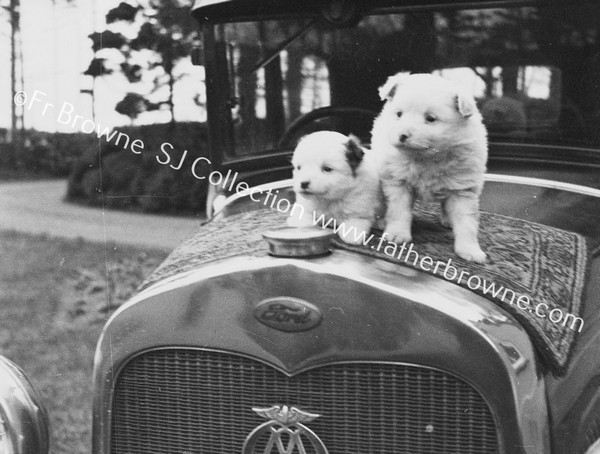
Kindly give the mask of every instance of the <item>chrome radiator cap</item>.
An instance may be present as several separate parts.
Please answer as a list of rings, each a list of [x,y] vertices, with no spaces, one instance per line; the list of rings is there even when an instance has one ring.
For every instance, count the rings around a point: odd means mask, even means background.
[[[334,235],[332,231],[323,229],[306,227],[306,228],[287,227],[280,229],[266,232],[262,235],[268,242],[270,255],[278,257],[312,257],[321,256],[330,253],[330,245],[331,239]]]

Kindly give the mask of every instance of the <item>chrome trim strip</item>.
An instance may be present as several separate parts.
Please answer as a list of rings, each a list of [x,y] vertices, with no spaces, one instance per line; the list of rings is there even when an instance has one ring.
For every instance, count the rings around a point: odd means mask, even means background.
[[[599,198],[600,198],[600,189],[597,189],[575,184],[539,178],[510,175],[487,173],[485,180],[491,182],[519,184],[529,186],[537,186],[545,188],[561,190]],[[293,186],[293,179],[287,179],[256,186],[232,195],[227,198],[219,212],[237,200],[248,196],[252,193],[263,192],[280,189],[289,188]]]
[[[518,184],[532,186],[538,186],[551,189],[556,189],[578,193],[584,195],[600,198],[600,190],[575,184],[531,177],[526,177],[510,175],[496,174],[486,174],[486,181],[494,182]]]
[[[215,217],[224,210],[224,209],[235,201],[242,198],[250,196],[252,194],[265,192],[269,190],[274,190],[287,188],[291,188],[293,185],[292,179],[286,179],[255,186],[240,192],[237,192],[226,199],[223,204],[218,211],[214,213],[213,217]]]

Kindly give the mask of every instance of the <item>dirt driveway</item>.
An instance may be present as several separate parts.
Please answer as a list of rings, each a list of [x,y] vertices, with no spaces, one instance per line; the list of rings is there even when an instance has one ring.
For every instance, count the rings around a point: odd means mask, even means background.
[[[123,244],[151,247],[168,251],[195,232],[203,219],[199,219],[141,214],[85,207],[63,202],[67,183],[63,180],[45,180],[32,182],[12,182],[0,183],[0,229],[71,238],[81,238],[96,242],[113,242]]]

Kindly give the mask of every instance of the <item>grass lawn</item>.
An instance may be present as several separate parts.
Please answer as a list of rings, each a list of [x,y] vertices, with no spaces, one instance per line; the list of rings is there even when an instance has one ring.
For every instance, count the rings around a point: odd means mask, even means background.
[[[164,258],[164,252],[123,247],[112,244],[105,245],[27,235],[11,232],[0,232],[0,353],[18,364],[28,375],[40,393],[49,413],[51,424],[52,454],[87,454],[91,453],[92,364],[95,345],[103,325],[112,311],[134,292],[136,287]]]

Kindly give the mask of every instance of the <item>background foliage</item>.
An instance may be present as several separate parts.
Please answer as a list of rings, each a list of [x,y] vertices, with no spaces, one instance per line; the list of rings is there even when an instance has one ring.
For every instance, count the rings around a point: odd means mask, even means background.
[[[5,172],[16,171],[22,175],[37,176],[64,177],[68,175],[73,164],[88,150],[93,150],[97,145],[97,140],[92,135],[80,133],[51,133],[27,129],[24,133],[25,138],[22,150],[18,150],[16,144],[8,142],[0,142],[0,166]]]
[[[128,135],[132,141],[139,138],[144,144],[144,150],[140,155],[113,143],[102,142],[99,147],[88,150],[83,157],[76,162],[69,177],[67,200],[112,208],[125,208],[149,212],[175,213],[197,215],[204,211],[207,188],[206,180],[198,180],[192,174],[190,168],[192,161],[198,157],[207,155],[207,136],[206,125],[198,123],[178,123],[174,125],[166,124],[119,128],[118,131]],[[164,162],[165,156],[159,152],[164,143],[172,144],[173,149],[168,148],[173,164],[176,168],[184,152],[189,151],[182,169],[176,170],[167,165],[161,165],[157,160],[158,155]]]
[[[107,29],[90,35],[95,56],[84,74],[94,77],[100,77],[113,73],[108,57],[97,56],[99,52],[108,49],[116,50],[120,57],[119,70],[126,78],[130,84],[130,92],[116,105],[116,111],[129,117],[132,121],[143,112],[168,108],[171,114],[171,121],[175,122],[173,96],[174,83],[183,76],[176,71],[177,64],[189,56],[193,45],[198,43],[198,28],[190,13],[190,3],[177,0],[149,0],[134,5],[122,2],[106,14]],[[115,24],[124,24],[136,34],[132,38],[110,28]]]

